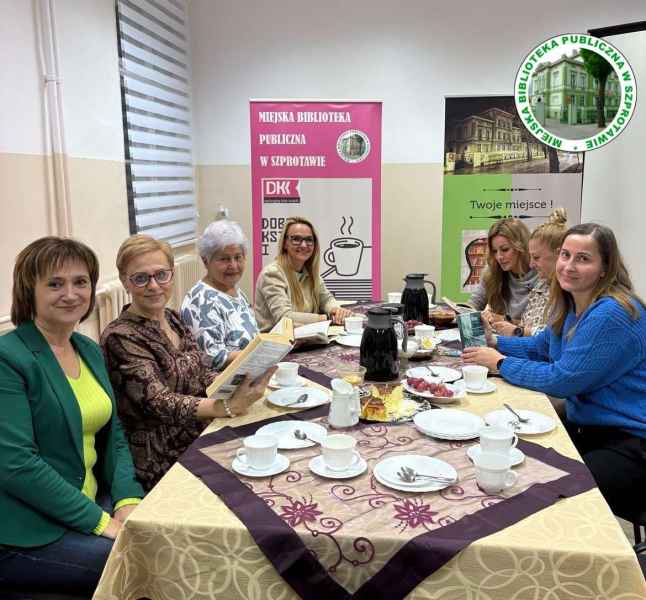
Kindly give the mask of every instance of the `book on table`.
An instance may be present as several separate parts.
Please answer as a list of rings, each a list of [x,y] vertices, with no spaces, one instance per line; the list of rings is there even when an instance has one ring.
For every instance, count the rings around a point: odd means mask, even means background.
[[[294,328],[291,318],[282,318],[270,332],[257,334],[241,352],[213,381],[207,389],[207,395],[216,399],[228,399],[233,394],[246,375],[252,380],[263,374],[266,370],[280,362],[292,349],[294,345]]]
[[[482,346],[487,346],[485,330],[481,320],[481,311],[469,311],[471,312],[456,314],[456,320],[463,349],[464,348]]]
[[[474,311],[473,307],[467,304],[463,303],[457,303],[447,297],[442,297],[441,299],[443,303],[444,303],[457,314],[469,313]]]

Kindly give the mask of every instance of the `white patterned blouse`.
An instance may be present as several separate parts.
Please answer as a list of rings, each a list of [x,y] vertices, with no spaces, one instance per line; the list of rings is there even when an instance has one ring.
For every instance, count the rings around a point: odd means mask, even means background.
[[[180,313],[182,321],[189,327],[196,338],[201,349],[213,358],[213,368],[221,369],[225,363],[230,352],[244,349],[259,331],[251,306],[242,291],[238,290],[237,298],[216,289],[202,281],[198,281],[185,296]]]

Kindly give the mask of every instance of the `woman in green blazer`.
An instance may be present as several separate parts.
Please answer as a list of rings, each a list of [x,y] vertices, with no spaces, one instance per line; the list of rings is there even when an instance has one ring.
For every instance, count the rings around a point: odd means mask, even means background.
[[[75,240],[47,237],[32,243],[19,254],[14,270],[11,318],[17,329],[0,338],[0,574],[0,589],[34,590],[36,579],[40,589],[51,592],[88,592],[94,589],[116,536],[126,518],[143,496],[143,490],[135,479],[131,456],[117,417],[114,397],[99,346],[87,337],[74,332],[75,326],[92,312],[98,275],[98,260],[90,248]],[[99,489],[107,494],[96,496]]]

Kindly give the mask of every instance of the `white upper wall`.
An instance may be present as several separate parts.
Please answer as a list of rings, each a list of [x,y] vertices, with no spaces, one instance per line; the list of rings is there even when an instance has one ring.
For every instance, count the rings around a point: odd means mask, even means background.
[[[249,164],[249,98],[383,99],[383,162],[388,163],[414,163],[443,162],[444,95],[512,94],[515,73],[524,55],[540,41],[563,32],[585,32],[589,29],[646,19],[645,0],[624,0],[610,3],[605,0],[545,0],[538,2],[503,0],[484,2],[434,2],[427,0],[353,0],[329,0],[324,4],[301,0],[192,0],[190,7],[193,65],[194,118],[197,141],[195,159],[198,164]]]
[[[124,160],[122,115],[117,50],[115,5],[113,0],[56,0],[53,4],[56,23],[56,34],[59,50],[61,90],[67,154],[74,157]],[[36,2],[28,0],[0,0],[2,15],[0,22],[0,56],[2,60],[0,71],[0,153],[41,154],[46,153],[44,131],[44,85],[38,37],[36,33]]]
[[[44,137],[42,127],[43,98],[41,80],[38,75],[40,70],[32,2],[12,0],[0,0],[1,16],[0,23],[0,55],[2,63],[0,70],[0,153],[42,154],[44,150]]]

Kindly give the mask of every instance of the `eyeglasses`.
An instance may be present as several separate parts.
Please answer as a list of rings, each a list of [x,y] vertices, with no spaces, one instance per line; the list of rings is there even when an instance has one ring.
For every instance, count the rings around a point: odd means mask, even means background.
[[[174,271],[171,269],[163,269],[150,274],[143,272],[138,272],[131,275],[128,278],[131,283],[137,287],[144,287],[149,284],[150,280],[154,278],[158,285],[163,285],[168,283],[173,279]]]
[[[289,235],[288,238],[292,245],[298,246],[304,243],[308,246],[314,245],[314,237],[310,236],[305,237],[297,235]]]

